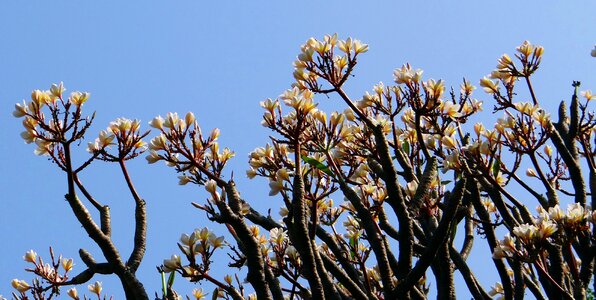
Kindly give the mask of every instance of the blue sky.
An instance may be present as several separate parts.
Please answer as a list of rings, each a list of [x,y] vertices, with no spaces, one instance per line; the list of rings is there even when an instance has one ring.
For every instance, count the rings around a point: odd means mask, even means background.
[[[268,2],[130,1],[75,2],[61,1],[7,1],[0,12],[0,121],[2,125],[0,151],[0,191],[0,239],[4,244],[0,249],[0,295],[11,294],[10,279],[30,277],[22,270],[26,265],[21,257],[30,248],[47,257],[47,246],[53,246],[56,252],[75,258],[76,270],[84,268],[76,253],[81,246],[98,255],[98,251],[74,219],[64,199],[66,181],[62,173],[43,157],[33,156],[33,146],[24,144],[18,135],[22,130],[20,121],[10,116],[15,103],[28,98],[32,89],[48,89],[51,83],[63,81],[68,91],[91,91],[91,99],[84,105],[87,112],[97,111],[97,118],[87,138],[91,139],[113,119],[123,116],[143,120],[144,127],[152,117],[172,111],[195,113],[203,129],[221,128],[221,145],[231,147],[238,154],[228,169],[228,175],[233,170],[243,196],[264,213],[269,207],[276,213],[281,201],[267,195],[266,181],[244,179],[248,153],[265,142],[270,133],[260,125],[259,100],[276,97],[292,83],[292,63],[302,43],[312,36],[321,38],[326,33],[338,33],[341,38],[351,36],[371,45],[369,52],[362,56],[347,89],[356,98],[380,81],[391,83],[393,70],[406,62],[425,70],[425,78],[445,79],[448,85],[458,86],[463,76],[475,83],[493,69],[501,53],[511,53],[525,39],[546,47],[542,67],[535,79],[537,93],[546,107],[554,108],[560,100],[569,98],[571,80],[581,80],[583,89],[596,89],[596,60],[588,55],[596,42],[596,3],[592,1],[566,1],[547,5],[540,1],[491,1],[489,5],[476,1],[431,1],[420,3],[321,1]],[[177,186],[177,175],[163,165],[149,167],[143,158],[130,163],[130,171],[137,188],[148,204],[149,232],[148,251],[138,275],[151,294],[159,289],[159,277],[154,267],[177,250],[176,243],[181,233],[205,226],[224,232],[206,221],[205,215],[191,206],[190,201],[203,202],[207,196],[202,188]],[[131,249],[132,203],[116,165],[96,163],[80,176],[99,200],[111,206],[115,241],[125,254]],[[103,281],[107,293],[123,299],[118,282],[99,275],[96,280]],[[484,260],[471,263],[485,286],[493,283],[494,275],[482,273]],[[323,108],[340,110],[344,108],[337,99],[320,98]],[[487,112],[492,106],[488,96],[477,90],[476,97],[484,100]],[[190,292],[192,285],[179,285],[182,291]]]

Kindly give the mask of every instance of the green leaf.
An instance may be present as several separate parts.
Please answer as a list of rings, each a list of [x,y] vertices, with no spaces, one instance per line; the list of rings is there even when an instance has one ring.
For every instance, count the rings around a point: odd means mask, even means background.
[[[498,158],[493,162],[492,169],[493,176],[495,179],[498,175],[500,170],[500,165],[501,163],[499,159]]]
[[[162,271],[160,271],[162,283],[162,291],[164,298],[167,296],[167,289],[165,277],[165,273]]]
[[[214,292],[213,290],[212,300],[217,300],[219,292],[218,294],[218,288],[215,288]]]
[[[303,161],[309,164],[325,173],[330,176],[333,177],[334,175],[327,165],[325,165],[319,161],[313,158],[309,157],[305,155],[302,155],[301,157]]]
[[[452,180],[445,180],[440,182],[442,186],[443,185],[446,185],[452,182]]]
[[[174,271],[172,271],[169,276],[168,281],[167,287],[170,288],[173,286],[176,272]]]
[[[353,248],[357,248],[358,244],[358,242],[357,238],[353,237],[350,237],[349,242],[350,246]]]
[[[406,155],[409,155],[410,153],[410,143],[406,140],[405,139],[402,143],[402,149]]]
[[[353,236],[349,238],[350,251],[350,255],[351,259],[355,259],[356,255],[354,248],[357,252],[358,246],[358,238]]]

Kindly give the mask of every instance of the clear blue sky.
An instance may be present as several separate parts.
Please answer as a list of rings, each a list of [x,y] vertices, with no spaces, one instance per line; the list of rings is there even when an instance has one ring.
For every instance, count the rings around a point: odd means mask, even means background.
[[[392,82],[392,70],[406,62],[425,70],[425,78],[445,79],[448,85],[458,86],[463,76],[475,83],[494,68],[501,53],[511,53],[525,39],[545,47],[542,69],[535,78],[537,93],[545,105],[553,107],[561,100],[569,98],[571,80],[581,80],[585,89],[596,90],[596,60],[589,55],[596,41],[596,3],[592,1],[569,1],[547,4],[543,1],[481,1],[428,1],[423,4],[413,1],[397,4],[392,2],[302,1],[239,1],[235,2],[163,1],[26,1],[5,1],[0,12],[0,120],[1,124],[0,165],[0,241],[0,294],[7,296],[11,293],[10,279],[31,277],[22,270],[26,265],[22,258],[26,250],[34,249],[46,257],[50,245],[59,253],[75,258],[76,271],[85,267],[76,254],[80,247],[86,248],[101,260],[97,249],[76,222],[65,201],[66,186],[63,174],[44,158],[33,156],[34,146],[24,144],[18,135],[22,130],[20,121],[11,116],[14,103],[28,98],[32,89],[48,89],[51,83],[63,81],[69,91],[79,90],[92,92],[91,99],[84,105],[88,112],[97,110],[97,117],[88,139],[92,138],[112,120],[122,116],[141,119],[144,125],[154,116],[172,111],[183,113],[193,110],[205,131],[217,126],[222,132],[221,145],[230,147],[238,153],[226,173],[234,170],[242,195],[264,213],[270,206],[275,213],[281,201],[267,196],[267,184],[264,180],[246,181],[247,153],[265,142],[269,132],[260,125],[259,101],[277,96],[292,83],[292,63],[302,43],[312,36],[321,38],[324,34],[337,32],[341,38],[352,36],[370,44],[370,51],[362,56],[347,89],[357,98],[379,81]],[[207,196],[202,188],[177,186],[176,175],[163,165],[149,167],[142,158],[130,163],[131,174],[141,195],[147,200],[149,225],[148,250],[138,275],[151,295],[161,287],[155,267],[177,250],[176,243],[180,234],[208,224],[205,215],[191,206],[190,201],[203,202]],[[81,176],[100,201],[111,206],[115,241],[124,254],[131,250],[132,204],[116,166],[96,163]],[[471,264],[486,287],[494,282],[493,270],[483,274],[485,261],[479,260]],[[103,281],[107,292],[117,299],[123,299],[119,283],[99,275],[95,280]],[[344,110],[339,101],[322,99],[325,108]],[[478,90],[475,96],[484,100],[487,111],[493,106],[488,97]],[[191,285],[177,285],[182,292],[191,292]]]

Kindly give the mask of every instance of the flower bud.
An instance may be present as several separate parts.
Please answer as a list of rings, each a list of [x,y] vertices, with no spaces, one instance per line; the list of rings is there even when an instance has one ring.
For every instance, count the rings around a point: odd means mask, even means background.
[[[218,128],[214,128],[211,133],[210,135],[210,139],[213,140],[217,140],[220,134],[220,130]]]
[[[24,100],[22,104],[20,103],[15,104],[15,109],[13,113],[13,116],[17,118],[19,118],[25,116],[28,112],[27,105]]]
[[[30,289],[31,288],[29,285],[26,281],[17,279],[13,279],[11,282],[12,287],[14,288],[21,293],[23,293]]]
[[[526,171],[526,175],[529,177],[538,177],[536,171],[533,169],[532,168],[528,168]]]
[[[185,121],[188,126],[189,126],[194,123],[196,119],[193,113],[192,112],[188,112],[185,117]]]
[[[205,189],[211,194],[217,193],[216,192],[217,185],[216,182],[214,180],[210,180],[205,183]]]
[[[72,288],[67,291],[68,296],[69,296],[73,299],[77,300],[79,299],[77,290],[75,289],[77,288]]]
[[[443,136],[443,137],[441,140],[442,143],[446,148],[451,149],[455,148],[457,146],[455,140],[451,137],[447,136]]]
[[[544,148],[544,151],[545,153],[549,158],[552,157],[552,148],[548,145],[547,144]]]
[[[247,170],[246,173],[246,174],[249,179],[253,179],[257,174],[256,170],[255,170],[251,168],[252,169]]]
[[[180,175],[179,177],[178,175],[179,183],[177,184],[181,185],[185,185],[191,181],[189,177],[185,175]]]

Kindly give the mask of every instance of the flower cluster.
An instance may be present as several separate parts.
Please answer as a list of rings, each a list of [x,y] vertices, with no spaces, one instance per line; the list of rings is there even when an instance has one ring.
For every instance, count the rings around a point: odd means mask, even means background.
[[[181,185],[191,182],[197,184],[204,184],[207,179],[204,175],[211,179],[220,177],[222,171],[226,164],[235,154],[229,149],[225,148],[221,152],[217,140],[220,134],[219,128],[213,129],[208,136],[204,136],[199,126],[193,113],[189,111],[184,118],[180,118],[177,113],[168,113],[164,119],[160,116],[153,119],[149,124],[160,131],[159,135],[153,138],[149,144],[150,153],[146,158],[149,163],[154,163],[161,160],[165,161],[168,166],[175,168],[177,172],[181,173],[180,180]]]
[[[217,236],[207,228],[196,229],[190,234],[182,234],[178,246],[189,263],[183,264],[182,257],[178,255],[173,255],[168,259],[164,259],[162,266],[160,268],[161,272],[168,273],[176,272],[193,282],[205,280],[217,286],[212,297],[224,298],[231,297],[237,298],[242,296],[243,291],[242,282],[235,275],[235,282],[233,276],[229,275],[225,275],[223,280],[218,280],[210,275],[211,264],[213,263],[212,258],[216,250],[229,246],[222,236]],[[246,259],[234,247],[230,247],[232,251],[240,257],[234,258],[237,267],[241,267]],[[192,294],[195,299],[203,299],[207,294],[201,289],[194,289]],[[238,287],[234,287],[237,283]],[[169,276],[172,278],[173,274]]]
[[[146,149],[146,144],[142,139],[149,134],[149,131],[141,134],[140,127],[140,121],[123,118],[119,118],[112,122],[111,122],[106,130],[100,131],[98,138],[97,137],[93,143],[88,143],[87,151],[98,156],[102,159],[108,161],[112,161],[129,160],[143,153]],[[118,154],[114,155],[109,153],[106,149],[113,145],[117,145],[118,149]],[[113,143],[115,139],[117,143]]]
[[[185,266],[182,265],[181,257],[178,255],[172,255],[170,259],[164,259],[162,269],[167,273],[175,271],[180,273],[185,277],[189,277],[192,281],[193,278],[203,276],[207,274],[209,270],[212,256],[217,249],[223,248],[226,244],[223,236],[218,237],[206,227],[201,229],[196,229],[190,234],[183,234],[180,238],[178,246],[189,262],[189,264]]]
[[[295,86],[304,89],[308,89],[314,91],[322,91],[318,83],[318,78],[322,78],[334,86],[341,85],[347,78],[350,74],[355,64],[357,55],[368,51],[368,45],[364,44],[358,40],[348,38],[345,40],[339,40],[336,33],[333,35],[326,35],[323,40],[318,40],[311,37],[301,48],[301,52],[294,64],[295,69],[294,74],[296,81]]]
[[[578,203],[568,205],[566,213],[557,205],[551,207],[547,210],[538,205],[537,210],[539,215],[535,220],[534,224],[522,224],[513,228],[512,232],[513,236],[507,234],[499,243],[493,251],[493,257],[497,259],[510,256],[515,255],[529,259],[533,259],[537,253],[545,249],[544,247],[548,241],[564,244],[572,242],[581,234],[587,234],[589,228],[588,221],[595,222],[596,210],[591,212]]]
[[[13,287],[19,294],[14,296],[18,299],[27,299],[26,293],[29,292],[33,295],[47,297],[51,298],[54,295],[59,294],[59,287],[68,281],[69,277],[69,273],[73,268],[74,264],[73,259],[64,258],[60,255],[59,257],[55,258],[52,248],[50,248],[50,262],[44,262],[43,258],[37,254],[34,250],[27,251],[23,257],[24,261],[33,265],[33,267],[25,269],[25,270],[34,274],[37,276],[30,284],[23,280],[17,279],[13,279],[11,283]]]
[[[264,236],[259,236],[258,228],[253,228],[253,233],[260,237],[258,239],[261,243],[261,250],[266,256],[269,265],[274,269],[276,274],[287,274],[287,276],[291,276],[298,280],[296,270],[300,270],[302,262],[296,248],[291,244],[286,231],[280,228],[273,228],[269,233],[269,237],[268,241]]]
[[[499,59],[495,70],[492,71],[490,75],[486,76],[480,80],[480,85],[486,93],[491,94],[499,105],[510,103],[513,96],[514,96],[513,89],[518,78],[524,78],[527,80],[539,67],[544,50],[542,46],[532,44],[528,41],[524,41],[521,45],[516,48],[517,52],[515,56],[521,64],[521,66],[517,65],[508,54],[503,54]],[[500,89],[499,82],[505,87],[506,92],[503,94]]]
[[[87,286],[88,291],[95,295],[97,299],[101,299],[105,300],[108,299],[106,295],[101,295],[102,289],[103,291],[102,283],[98,281],[96,281],[96,282]],[[67,294],[70,298],[75,300],[79,300],[81,299],[76,288],[72,288],[68,289]],[[89,299],[85,296],[83,296],[83,299]]]
[[[36,155],[49,155],[60,167],[65,168],[65,161],[59,156],[63,151],[63,145],[74,141],[81,138],[91,124],[93,117],[82,117],[82,105],[89,99],[90,94],[86,92],[72,92],[69,98],[63,96],[65,89],[62,83],[59,84],[52,84],[49,90],[44,91],[40,90],[34,90],[31,94],[31,100],[15,104],[15,109],[12,115],[18,118],[23,118],[23,125],[25,129],[20,135],[26,143],[36,143],[37,147],[35,151]]]
[[[162,276],[179,274],[193,281],[208,281],[216,287],[212,297],[257,299],[255,295],[244,296],[244,280],[229,274],[218,280],[210,275],[215,251],[227,247],[231,267],[248,267],[249,281],[259,298],[323,298],[326,294],[338,292],[348,298],[398,298],[402,295],[422,297],[428,292],[425,270],[431,267],[443,297],[448,298],[453,281],[444,270],[465,270],[474,237],[474,228],[494,246],[492,254],[502,280],[488,293],[476,283],[471,289],[475,297],[492,296],[511,298],[514,290],[527,286],[539,298],[571,296],[583,297],[587,283],[582,274],[592,274],[592,265],[579,263],[593,250],[596,213],[586,203],[590,192],[583,177],[581,159],[587,159],[590,174],[594,173],[596,118],[587,108],[594,96],[590,90],[579,92],[576,82],[569,116],[562,104],[556,124],[541,107],[529,79],[539,66],[545,49],[526,41],[516,49],[516,54],[500,56],[495,71],[480,80],[479,86],[495,100],[494,112],[504,113],[492,126],[466,123],[483,109],[483,102],[472,97],[476,87],[464,79],[458,90],[448,88],[442,79],[423,78],[424,72],[406,63],[395,70],[393,84],[378,83],[359,98],[351,99],[343,88],[361,54],[369,50],[367,45],[350,38],[341,41],[336,35],[326,35],[322,40],[308,39],[294,63],[294,84],[275,99],[264,99],[262,125],[274,132],[267,144],[249,153],[247,178],[263,177],[269,183],[269,195],[281,199],[280,220],[261,215],[240,197],[233,181],[223,180],[222,170],[234,154],[227,148],[220,150],[218,128],[204,136],[194,114],[156,116],[149,124],[160,132],[149,143],[148,163],[163,161],[179,173],[179,183],[203,185],[208,194],[207,204],[192,204],[206,212],[209,220],[225,225],[238,246],[231,245],[205,227],[181,236],[178,246],[182,254],[163,260]],[[62,158],[71,143],[81,137],[93,119],[82,118],[79,110],[90,94],[77,92],[62,101],[62,83],[46,91],[33,91],[30,103],[16,104],[14,116],[24,118],[24,141],[38,144],[37,154],[48,154],[64,169],[66,164]],[[122,163],[146,151],[139,121],[119,117],[87,147],[92,157],[83,167],[95,158]],[[32,250],[24,258],[36,266],[31,270],[53,285],[63,284],[73,264],[71,259],[45,265]],[[535,218],[508,188],[512,181],[541,203]],[[319,94],[338,96],[348,106],[342,111],[325,113],[315,98]],[[12,284],[19,293],[34,291],[41,286],[15,279]],[[529,99],[520,99],[514,88],[519,80],[528,85]],[[563,195],[575,198],[564,212],[558,205]],[[461,250],[455,243],[458,228],[465,230]],[[100,298],[101,283],[89,284],[89,291]],[[499,242],[495,233],[502,224],[509,232]],[[207,295],[202,289],[194,289],[191,296],[200,300]],[[477,281],[471,273],[461,272],[468,283]],[[344,201],[339,204],[330,199],[341,191]],[[73,299],[79,299],[75,288],[66,293]],[[520,178],[523,169],[532,182]],[[107,151],[117,145],[118,155]],[[173,286],[164,287],[165,298]],[[548,282],[548,287],[531,286]],[[542,184],[545,193],[534,186]],[[42,110],[51,112],[47,119]]]

